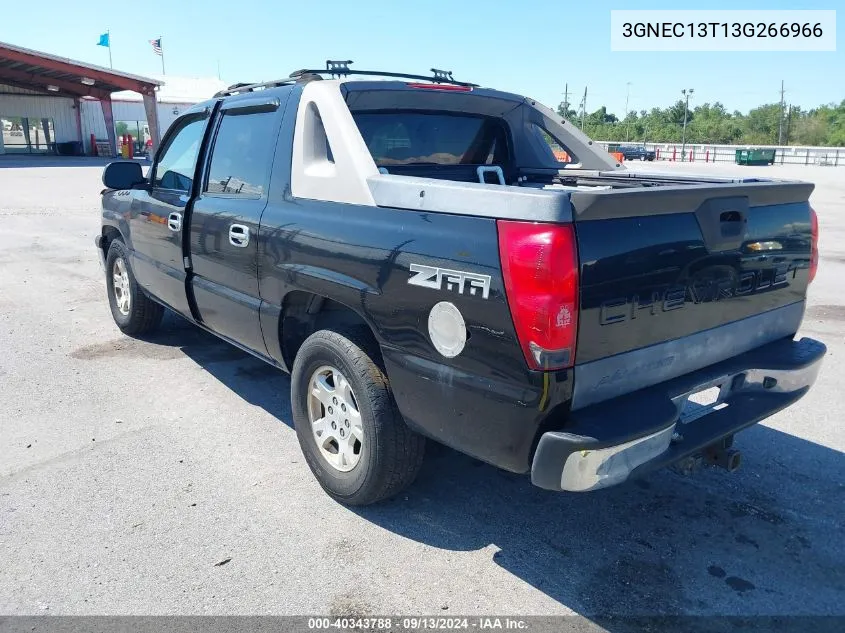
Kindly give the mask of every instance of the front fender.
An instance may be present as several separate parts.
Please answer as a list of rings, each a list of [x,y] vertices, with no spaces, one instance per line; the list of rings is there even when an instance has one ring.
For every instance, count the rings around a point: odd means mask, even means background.
[[[102,194],[102,224],[101,235],[106,236],[110,233],[109,228],[116,230],[122,240],[130,250],[135,250],[132,242],[129,222],[131,214],[133,196],[131,190],[104,190]]]

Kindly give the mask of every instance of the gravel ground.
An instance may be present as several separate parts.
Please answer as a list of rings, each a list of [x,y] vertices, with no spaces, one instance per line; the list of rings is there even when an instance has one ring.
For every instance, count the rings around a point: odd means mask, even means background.
[[[124,337],[111,321],[93,242],[99,226],[100,165],[69,159],[60,163],[6,160],[0,164],[0,492],[0,614],[488,614],[783,614],[802,615],[845,614],[845,458],[845,402],[841,364],[845,346],[845,170],[832,168],[659,165],[660,169],[798,177],[818,183],[812,199],[821,224],[821,264],[802,333],[825,340],[830,350],[817,386],[798,405],[739,435],[736,444],[744,453],[744,467],[734,475],[710,469],[689,478],[661,471],[641,481],[590,495],[553,494],[533,488],[527,478],[504,473],[443,448],[432,449],[417,484],[404,495],[381,506],[351,511],[325,497],[304,463],[291,426],[288,377],[172,316],[159,335],[145,342]]]

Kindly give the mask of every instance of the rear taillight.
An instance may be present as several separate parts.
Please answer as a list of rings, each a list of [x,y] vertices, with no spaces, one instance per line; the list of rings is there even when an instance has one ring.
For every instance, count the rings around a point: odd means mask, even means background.
[[[816,212],[810,206],[811,234],[811,253],[809,273],[808,283],[813,281],[817,273],[819,257],[818,244],[819,231],[818,226],[818,221]]]
[[[572,225],[523,222],[498,220],[499,250],[507,298],[517,335],[528,365],[533,369],[548,370],[570,367],[574,364],[575,356],[578,310],[578,263],[575,233]]]

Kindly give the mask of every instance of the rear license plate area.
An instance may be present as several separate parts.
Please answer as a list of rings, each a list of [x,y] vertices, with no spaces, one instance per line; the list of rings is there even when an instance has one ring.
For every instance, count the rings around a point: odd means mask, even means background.
[[[727,407],[727,403],[720,401],[722,385],[717,385],[700,391],[690,394],[684,404],[679,417],[679,421],[683,424],[687,424],[696,420],[714,411]]]

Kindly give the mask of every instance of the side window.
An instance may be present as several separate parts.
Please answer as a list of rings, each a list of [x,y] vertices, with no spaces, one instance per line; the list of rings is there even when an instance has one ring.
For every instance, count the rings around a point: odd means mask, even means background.
[[[532,131],[546,149],[548,153],[547,157],[550,163],[569,164],[577,162],[572,155],[562,143],[544,128],[536,124],[531,124]]]
[[[191,190],[198,154],[206,123],[206,117],[186,120],[176,134],[171,136],[155,167],[154,186],[160,188],[183,191],[187,192]]]
[[[207,183],[205,189],[209,194],[220,194],[256,198],[260,198],[266,189],[270,163],[276,140],[274,135],[276,118],[276,112],[240,113],[236,110],[232,112],[224,112],[213,147]]]

